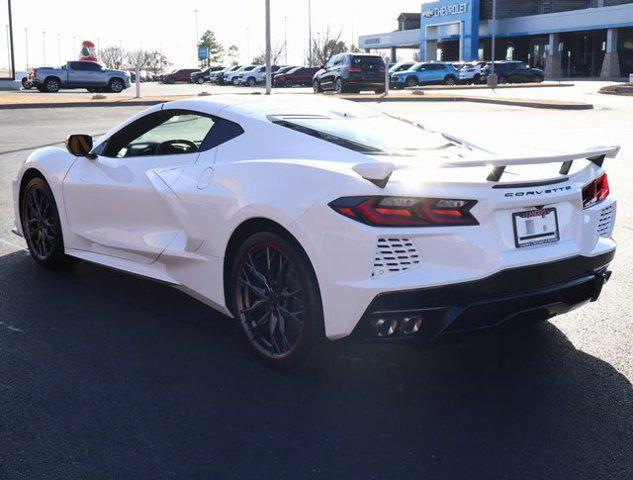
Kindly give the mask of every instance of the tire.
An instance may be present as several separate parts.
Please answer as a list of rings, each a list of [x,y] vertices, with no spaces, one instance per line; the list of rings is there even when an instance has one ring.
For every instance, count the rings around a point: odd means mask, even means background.
[[[536,76],[534,79],[535,84],[536,83],[540,83],[544,81],[543,77],[539,76]]]
[[[31,82],[26,78],[24,78],[21,80],[22,88],[26,90],[30,90],[33,86]]]
[[[293,87],[294,84],[292,80],[290,79],[286,79],[284,83],[284,87],[289,88]]]
[[[314,80],[313,83],[313,92],[316,93],[322,93],[323,91],[319,81],[318,80]]]
[[[298,247],[280,235],[270,232],[261,232],[253,235],[243,242],[232,262],[230,281],[230,304],[234,316],[240,324],[249,347],[260,360],[269,367],[285,370],[301,367],[320,356],[326,343],[324,334],[322,306],[316,277],[307,257]]]
[[[498,83],[501,84],[507,84],[508,82],[508,81],[507,77],[503,76],[502,76],[498,78]]]
[[[445,77],[444,82],[445,85],[453,86],[456,85],[456,80],[454,76],[449,75]]]
[[[86,89],[87,91],[91,93],[95,93],[96,92],[96,88],[92,87],[90,87]]]
[[[249,87],[253,87],[255,86],[257,82],[256,82],[255,78],[251,77],[250,76],[247,80],[247,84]]]
[[[113,93],[121,93],[125,87],[125,86],[122,80],[118,78],[113,78],[109,83],[109,90]]]
[[[49,93],[57,93],[61,87],[61,85],[60,81],[56,78],[48,78],[50,79],[46,79],[44,86],[45,87],[45,91]]]
[[[334,89],[336,94],[341,94],[345,93],[345,88],[344,86],[341,78],[337,78],[335,82],[335,87]]]
[[[40,177],[35,177],[28,182],[20,196],[20,216],[25,240],[32,258],[39,264],[45,267],[52,267],[64,263],[68,263],[69,258],[64,253],[64,248],[61,224],[57,208],[52,192],[44,179]]]
[[[198,77],[196,81],[199,84],[204,84],[205,81],[203,77]]]
[[[409,87],[413,87],[418,86],[418,81],[416,77],[410,76],[412,77],[408,77],[406,81],[406,86]]]
[[[479,84],[481,81],[481,75],[479,74],[475,74],[474,79],[473,77],[474,84]]]
[[[373,91],[377,94],[384,94],[385,92],[385,88],[378,88]]]
[[[239,79],[236,77],[235,76],[232,80],[232,84],[235,86],[237,86],[239,83]]]

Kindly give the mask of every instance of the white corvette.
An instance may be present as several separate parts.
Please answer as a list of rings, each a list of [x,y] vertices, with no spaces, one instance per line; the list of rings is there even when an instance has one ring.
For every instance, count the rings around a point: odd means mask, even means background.
[[[444,333],[493,326],[509,320],[544,320],[598,298],[617,245],[611,239],[616,209],[602,165],[605,157],[615,157],[619,147],[599,146],[563,152],[533,148],[506,150],[493,146],[482,146],[393,117],[355,103],[304,95],[218,96],[172,102],[147,109],[108,132],[93,145],[90,136],[71,135],[66,148],[42,148],[29,156],[14,182],[15,233],[24,236],[34,261],[50,267],[72,256],[171,284],[238,320],[254,352],[271,366],[290,367],[304,363],[328,341],[350,336],[384,338],[420,338],[428,341]]]

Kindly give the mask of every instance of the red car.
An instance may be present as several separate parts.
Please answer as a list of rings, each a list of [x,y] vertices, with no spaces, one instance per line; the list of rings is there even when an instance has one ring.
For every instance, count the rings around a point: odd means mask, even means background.
[[[177,69],[170,73],[163,76],[162,79],[162,83],[169,84],[173,84],[177,82],[191,82],[191,74],[198,72],[200,72],[200,69]]]
[[[277,74],[274,78],[274,87],[291,87],[296,85],[303,86],[308,86],[312,85],[313,75],[320,69],[311,67],[297,67],[281,74]]]

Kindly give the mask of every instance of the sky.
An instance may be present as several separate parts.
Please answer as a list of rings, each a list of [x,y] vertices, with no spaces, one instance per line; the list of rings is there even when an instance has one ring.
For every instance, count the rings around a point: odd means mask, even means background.
[[[220,42],[225,45],[236,44],[239,48],[241,62],[248,61],[263,51],[265,26],[264,0],[138,0],[98,2],[87,2],[83,0],[59,0],[55,2],[40,0],[12,0],[16,69],[23,69],[26,65],[26,28],[28,28],[28,62],[30,67],[42,65],[45,59],[47,65],[57,65],[77,57],[82,40],[92,40],[102,48],[111,45],[120,45],[128,49],[161,49],[176,67],[196,66],[196,24],[194,10],[198,10],[198,31],[200,35],[207,29],[214,31]],[[422,0],[312,0],[312,17],[313,35],[323,32],[329,27],[333,33],[341,32],[343,40],[348,44],[354,39],[355,45],[359,35],[391,31],[397,28],[397,16],[402,12],[420,12]],[[288,64],[303,64],[308,45],[308,0],[270,0],[272,44],[284,45],[284,29],[287,29]],[[0,41],[0,66],[6,63],[6,38]],[[6,24],[6,0],[0,0],[0,25]]]

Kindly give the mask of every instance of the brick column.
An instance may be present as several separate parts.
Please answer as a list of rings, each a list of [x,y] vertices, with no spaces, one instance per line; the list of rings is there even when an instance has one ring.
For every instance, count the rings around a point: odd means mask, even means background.
[[[619,58],[617,50],[617,36],[618,30],[614,28],[608,29],[607,30],[606,49],[600,74],[600,78],[604,79],[617,78],[621,77]]]
[[[561,53],[559,50],[559,45],[560,39],[558,33],[549,33],[548,51],[546,59],[545,72],[545,79],[557,79],[561,78]]]

